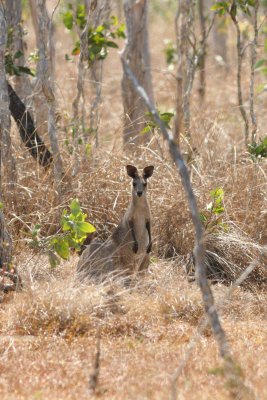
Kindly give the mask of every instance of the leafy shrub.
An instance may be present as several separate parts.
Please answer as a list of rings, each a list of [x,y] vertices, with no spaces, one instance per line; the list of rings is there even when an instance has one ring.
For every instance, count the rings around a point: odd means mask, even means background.
[[[87,214],[83,213],[78,200],[74,199],[70,205],[70,214],[67,210],[63,210],[60,222],[61,228],[59,233],[49,237],[40,238],[41,225],[39,224],[35,225],[31,232],[31,238],[30,245],[33,247],[43,249],[48,255],[51,266],[54,267],[60,263],[60,258],[65,260],[69,258],[71,250],[80,251],[81,247],[87,236],[95,231],[95,227],[86,221]]]

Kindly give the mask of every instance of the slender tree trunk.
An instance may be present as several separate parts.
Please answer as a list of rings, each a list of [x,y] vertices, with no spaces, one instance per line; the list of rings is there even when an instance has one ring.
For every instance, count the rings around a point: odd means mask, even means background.
[[[150,65],[150,61],[148,35],[147,21],[148,9],[148,4],[147,0],[124,0],[124,11],[126,20],[127,32],[127,39],[125,47],[123,51],[123,56],[127,61],[131,69],[137,77],[140,83],[145,89],[151,98],[154,98],[153,94],[152,79]],[[148,133],[144,135],[139,134],[145,126],[145,105],[144,101],[140,96],[133,88],[128,76],[124,73],[122,80],[122,95],[124,110],[124,131],[123,138],[124,144],[131,143],[140,144],[145,141],[148,141],[150,137]]]
[[[30,113],[26,108],[24,104],[13,89],[9,83],[8,86],[8,91],[10,103],[9,102],[9,107],[11,114],[15,121],[19,130],[20,135],[21,139],[30,152],[33,157],[38,160],[39,164],[44,167],[48,167],[52,164],[53,159],[52,155],[46,146],[35,128],[33,120]]]
[[[14,54],[19,53],[22,55],[15,61],[18,66],[25,66],[24,44],[23,37],[22,14],[22,7],[21,0],[9,0],[6,14],[7,20],[8,29],[12,29],[12,41],[11,46]],[[23,74],[15,77],[15,89],[19,96],[26,105],[30,102],[31,90],[31,83],[29,78],[27,74]]]
[[[47,133],[47,121],[48,107],[45,98],[44,94],[40,85],[39,84],[40,79],[39,72],[38,64],[37,63],[36,77],[34,80],[33,87],[34,91],[33,95],[34,111],[35,125],[42,137]],[[36,0],[29,0],[29,3],[31,12],[31,16],[33,24],[35,35],[36,48],[39,49],[40,45],[37,10]],[[43,16],[47,19],[48,17],[47,15]]]
[[[99,135],[98,131],[99,123],[99,107],[101,103],[102,86],[103,76],[103,60],[95,60],[90,67],[90,76],[92,99],[90,109],[90,125],[89,129],[90,135],[92,135],[94,139],[97,148],[99,144]],[[91,26],[95,29],[98,25],[103,24],[109,21],[110,14],[111,8],[110,4],[110,0],[103,0],[98,2],[96,7],[94,11],[91,15]]]
[[[11,239],[6,229],[2,206],[2,161],[9,164],[8,167],[10,174],[7,178],[15,179],[16,175],[13,169],[12,160],[6,146],[7,146],[6,139],[9,134],[10,125],[9,108],[9,102],[5,70],[5,49],[7,37],[7,29],[4,12],[4,8],[2,4],[0,4],[0,147],[0,200],[1,204],[0,211],[0,268],[7,268],[11,261],[12,249],[12,244]]]
[[[199,89],[198,89],[200,97],[202,103],[205,97],[206,87],[206,72],[205,68],[206,64],[206,24],[205,17],[204,0],[198,0],[198,6],[200,25],[201,30],[200,51],[198,63],[200,72],[199,73]]]
[[[232,12],[230,15],[236,29],[236,39],[237,61],[237,85],[238,103],[241,115],[243,119],[244,123],[244,130],[245,144],[247,148],[248,143],[249,129],[249,121],[246,110],[244,106],[243,100],[242,81],[242,65],[243,51],[243,47],[241,41],[241,33],[239,23],[236,17]],[[233,1],[234,5],[235,1]]]
[[[250,84],[250,114],[252,127],[251,132],[251,143],[256,143],[257,139],[257,120],[255,111],[254,106],[254,91],[255,69],[255,65],[257,57],[258,35],[258,19],[259,1],[257,0],[255,1],[254,12],[254,36],[253,41],[251,45],[251,61]]]
[[[37,85],[42,88],[47,103],[48,111],[48,130],[54,161],[54,174],[56,189],[59,195],[61,194],[61,187],[63,175],[63,167],[58,144],[56,121],[56,103],[54,93],[54,83],[53,64],[51,48],[52,38],[52,17],[50,20],[46,9],[45,0],[36,0],[38,27],[39,61],[37,67],[38,71],[37,77],[38,77]]]
[[[5,71],[5,52],[7,37],[7,27],[5,18],[4,7],[1,3],[0,5],[0,75],[0,117],[1,139],[1,148],[2,156],[6,179],[9,185],[9,188],[12,189],[17,181],[17,177],[16,166],[15,161],[13,157],[10,133],[10,123],[9,102],[9,98],[7,88],[6,76]]]
[[[192,35],[192,30],[194,23],[194,16],[195,0],[178,0],[178,6],[175,21],[175,25],[178,56],[177,79],[176,115],[174,127],[174,140],[179,145],[181,132],[183,131],[188,143],[188,153],[190,158],[192,150],[191,142],[190,115],[190,101],[196,66],[195,62],[196,50],[188,38]]]

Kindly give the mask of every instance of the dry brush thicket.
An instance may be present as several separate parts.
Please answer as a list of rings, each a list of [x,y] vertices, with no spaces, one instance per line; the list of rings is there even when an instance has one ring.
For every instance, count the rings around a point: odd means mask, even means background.
[[[204,316],[201,297],[196,283],[189,280],[187,272],[193,271],[192,253],[194,234],[187,203],[180,179],[177,175],[164,144],[156,133],[151,142],[136,153],[130,150],[126,153],[121,150],[123,121],[120,91],[121,67],[117,51],[112,51],[105,63],[100,126],[99,130],[100,148],[94,150],[74,178],[71,174],[76,160],[68,154],[64,142],[69,126],[72,101],[76,83],[76,65],[68,63],[62,67],[66,46],[72,47],[71,39],[60,28],[57,32],[56,92],[58,104],[58,130],[65,174],[64,189],[58,205],[58,198],[52,188],[52,172],[41,170],[23,148],[17,139],[16,126],[12,125],[12,139],[18,167],[18,184],[11,193],[7,183],[3,183],[3,200],[8,227],[13,237],[14,263],[20,271],[24,286],[23,291],[1,296],[0,323],[0,393],[2,399],[14,398],[27,399],[84,399],[89,397],[88,381],[93,368],[97,337],[101,337],[100,377],[96,395],[104,399],[160,399],[169,397],[171,376],[187,352],[191,338],[195,335]],[[267,397],[266,385],[267,325],[266,292],[267,274],[266,263],[267,218],[266,203],[266,161],[253,162],[243,148],[242,128],[233,83],[234,75],[219,68],[211,55],[207,61],[207,99],[204,107],[200,107],[197,92],[192,97],[192,138],[199,154],[189,168],[200,211],[210,202],[210,191],[218,186],[224,189],[225,222],[228,226],[227,231],[206,234],[208,275],[217,282],[213,288],[223,324],[247,385],[260,400]],[[52,271],[46,256],[28,248],[29,227],[41,222],[43,236],[57,232],[60,214],[76,196],[101,239],[106,239],[121,218],[131,196],[130,181],[126,174],[125,165],[131,163],[140,167],[151,164],[155,165],[155,172],[149,183],[148,193],[153,221],[153,252],[148,273],[131,288],[126,288],[122,280],[86,285],[77,282],[75,275],[78,256],[74,255]],[[237,398],[235,386],[225,378],[210,329],[206,328],[197,338],[194,349],[178,382],[179,398],[192,399],[222,399]],[[165,110],[173,107],[175,97],[174,79],[166,70],[162,53],[162,38],[172,34],[161,19],[151,22],[151,59],[156,102],[159,108]],[[246,281],[244,287],[237,287],[228,298],[229,286],[254,259],[258,264]],[[259,129],[263,132],[266,125],[266,93],[257,98]]]

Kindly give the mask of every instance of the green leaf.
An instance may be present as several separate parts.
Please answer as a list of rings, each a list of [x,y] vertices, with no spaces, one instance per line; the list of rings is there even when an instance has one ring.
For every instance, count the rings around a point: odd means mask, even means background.
[[[0,202],[0,210],[4,209],[3,208],[3,204],[4,203]]]
[[[78,199],[73,199],[75,200],[72,200],[70,207],[71,213],[75,216],[77,216],[81,211],[80,205]]]
[[[111,41],[107,41],[106,44],[108,47],[115,48],[119,48],[119,47],[115,42]]]
[[[141,130],[140,134],[144,135],[145,134],[151,132],[152,129],[150,125],[147,125],[146,127]]]
[[[96,231],[95,227],[89,223],[87,222],[78,222],[77,225],[78,228],[81,232],[86,233],[92,233]]]
[[[57,254],[62,258],[66,260],[67,259],[68,259],[70,254],[69,249],[69,245],[67,240],[63,238],[59,238],[54,244],[54,248]]]
[[[266,62],[266,61],[265,59],[261,59],[259,60],[255,63],[253,67],[255,70],[258,69],[263,66]]]
[[[21,57],[22,55],[23,57],[23,53],[19,50],[14,54],[14,59],[17,59]]]
[[[20,74],[21,72],[32,76],[35,76],[35,72],[29,68],[27,67],[20,66],[18,67]]]
[[[63,21],[64,24],[67,29],[71,30],[73,27],[73,15],[71,11],[66,11],[63,15],[62,17]]]

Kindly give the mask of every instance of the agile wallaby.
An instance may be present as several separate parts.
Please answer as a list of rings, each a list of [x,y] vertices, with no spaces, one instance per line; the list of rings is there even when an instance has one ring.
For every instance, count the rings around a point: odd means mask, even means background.
[[[141,176],[139,175],[136,167],[131,165],[126,165],[127,174],[133,179],[132,186],[132,199],[119,225],[108,239],[103,243],[98,240],[93,240],[82,254],[77,267],[78,274],[81,279],[88,277],[95,277],[103,279],[111,273],[115,273],[127,275],[144,270],[148,267],[149,261],[149,254],[152,248],[151,227],[151,217],[149,205],[146,198],[147,184],[147,179],[151,177],[153,173],[154,167],[150,166],[145,167]]]

